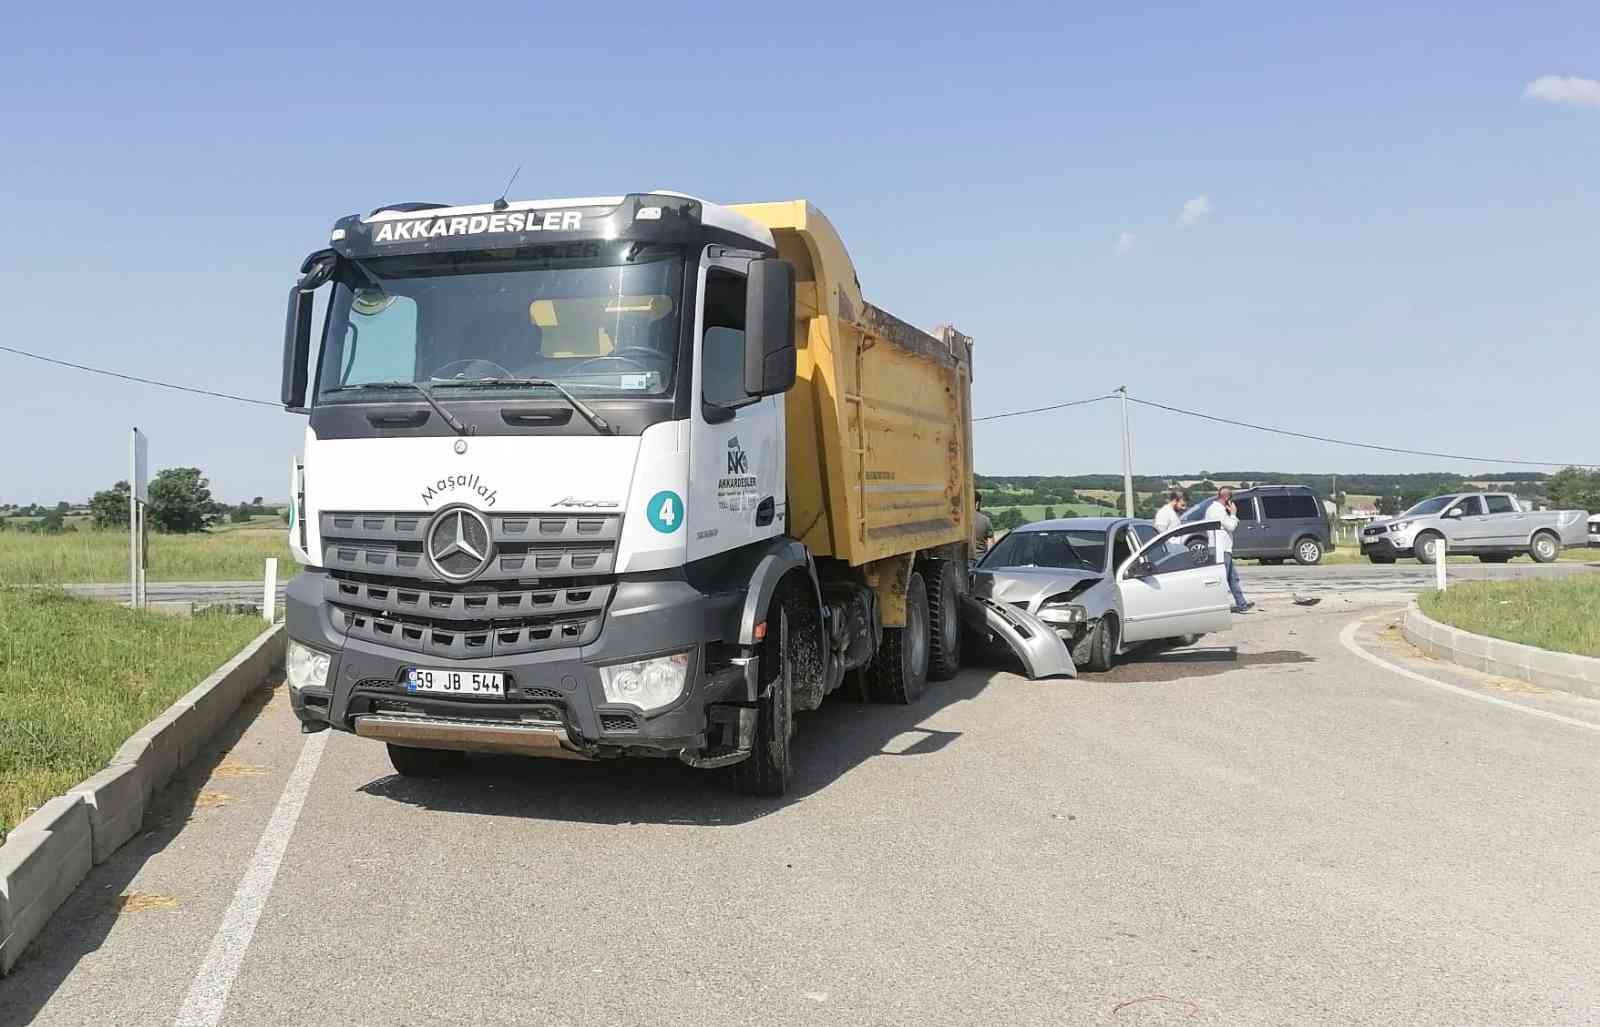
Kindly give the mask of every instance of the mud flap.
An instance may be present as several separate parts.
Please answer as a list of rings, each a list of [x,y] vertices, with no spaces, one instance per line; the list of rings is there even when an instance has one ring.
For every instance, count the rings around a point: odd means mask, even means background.
[[[968,595],[962,597],[963,626],[977,637],[993,641],[998,640],[1016,656],[1031,679],[1051,677],[1076,677],[1075,667],[1065,644],[1053,629],[1033,615],[1023,610],[988,599]]]

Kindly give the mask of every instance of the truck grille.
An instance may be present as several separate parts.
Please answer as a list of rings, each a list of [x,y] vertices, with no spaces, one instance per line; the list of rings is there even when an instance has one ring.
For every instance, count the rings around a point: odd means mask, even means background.
[[[494,549],[493,560],[475,579],[481,581],[609,575],[613,570],[621,523],[621,515],[486,514]],[[433,513],[374,513],[324,512],[320,518],[324,568],[425,581],[444,581],[424,554],[424,541]]]

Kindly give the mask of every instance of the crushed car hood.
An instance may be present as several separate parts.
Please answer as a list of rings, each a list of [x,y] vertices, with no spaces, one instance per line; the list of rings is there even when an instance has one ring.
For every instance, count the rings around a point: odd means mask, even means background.
[[[1078,595],[1097,584],[1104,576],[1103,572],[1060,568],[1009,567],[974,570],[972,582],[974,595],[1010,604],[1022,603],[1031,605],[1037,601],[1064,593]]]

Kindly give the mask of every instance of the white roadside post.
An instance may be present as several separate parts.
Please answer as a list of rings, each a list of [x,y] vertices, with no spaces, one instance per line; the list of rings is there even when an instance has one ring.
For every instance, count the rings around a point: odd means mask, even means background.
[[[1447,540],[1441,536],[1436,543],[1436,556],[1435,560],[1436,578],[1436,587],[1438,591],[1446,591],[1446,568],[1448,545]]]
[[[277,559],[270,557],[265,559],[265,567],[262,611],[264,620],[270,625],[275,622],[277,581]]]
[[[141,609],[145,607],[144,508],[148,502],[148,438],[135,426],[131,434],[130,464],[130,608]]]

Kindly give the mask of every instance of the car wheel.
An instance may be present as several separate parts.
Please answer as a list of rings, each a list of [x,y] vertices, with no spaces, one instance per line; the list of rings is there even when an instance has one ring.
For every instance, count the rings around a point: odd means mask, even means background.
[[[1548,532],[1539,532],[1533,537],[1530,548],[1530,554],[1534,560],[1540,563],[1549,563],[1554,561],[1559,557],[1560,551],[1559,539],[1554,535]]]
[[[1413,550],[1418,562],[1430,565],[1436,562],[1443,538],[1440,534],[1429,532],[1418,536],[1414,543]]]
[[[433,778],[447,776],[463,768],[466,761],[466,753],[462,751],[409,747],[389,743],[387,749],[391,763],[396,772],[404,777]]]
[[[1106,613],[1096,624],[1073,648],[1072,655],[1074,664],[1098,672],[1108,671],[1114,666],[1118,637],[1118,624],[1114,614]]]
[[[1314,538],[1303,538],[1296,543],[1294,558],[1299,565],[1317,565],[1322,558],[1323,552],[1320,542]]]
[[[869,695],[876,702],[906,705],[916,702],[925,688],[929,665],[929,613],[926,587],[921,572],[912,571],[906,595],[906,624],[902,628],[883,628],[883,640],[870,666],[868,677]]]

